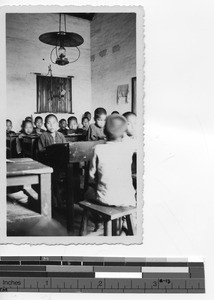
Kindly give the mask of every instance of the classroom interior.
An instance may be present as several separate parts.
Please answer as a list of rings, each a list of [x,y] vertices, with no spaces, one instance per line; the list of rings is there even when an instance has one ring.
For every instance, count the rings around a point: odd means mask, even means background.
[[[84,198],[84,192],[87,184],[89,164],[96,141],[87,141],[82,130],[82,118],[85,112],[90,112],[93,120],[94,110],[99,107],[105,108],[108,116],[115,110],[121,115],[127,112],[137,113],[136,104],[136,13],[65,13],[12,13],[6,14],[6,73],[7,95],[7,119],[12,121],[12,130],[15,134],[6,136],[7,176],[7,236],[102,236],[121,235],[121,224],[126,223],[125,235],[133,235],[132,219],[136,212],[136,208],[130,207],[108,207],[87,203]],[[50,113],[54,114],[58,120],[76,116],[79,132],[65,135],[66,143],[54,145],[47,150],[46,160],[41,160],[37,150],[38,134],[21,137],[21,150],[17,153],[17,141],[23,120],[30,118],[34,124],[36,117],[41,116],[43,120]],[[56,63],[57,57],[55,46],[40,40],[39,36],[49,32],[59,32],[61,31],[77,33],[83,38],[83,42],[77,47],[66,47],[66,57],[69,63],[61,56],[62,62]],[[133,184],[136,189],[136,167],[132,166]],[[20,193],[25,196],[22,202],[17,200]],[[99,219],[99,226],[92,220]],[[54,201],[61,204],[54,205]],[[42,130],[46,129],[43,123]]]

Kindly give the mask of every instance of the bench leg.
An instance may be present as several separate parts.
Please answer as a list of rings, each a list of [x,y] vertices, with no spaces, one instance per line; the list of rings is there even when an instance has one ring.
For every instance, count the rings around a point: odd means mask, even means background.
[[[128,233],[128,235],[133,235],[133,228],[132,223],[133,223],[131,219],[131,215],[127,215],[126,218]]]
[[[80,227],[79,235],[82,236],[87,235],[88,218],[88,212],[89,211],[85,210],[84,209],[83,214]]]
[[[117,234],[117,219],[113,220],[112,221],[112,236],[116,236]]]
[[[112,236],[112,221],[110,220],[106,221],[104,221],[104,236]]]
[[[122,223],[122,218],[119,218],[118,221],[117,231],[117,235],[120,236],[121,235],[121,231],[122,227],[121,229]]]
[[[112,235],[115,236],[119,236],[121,232],[121,218],[117,218],[119,219],[112,220]]]

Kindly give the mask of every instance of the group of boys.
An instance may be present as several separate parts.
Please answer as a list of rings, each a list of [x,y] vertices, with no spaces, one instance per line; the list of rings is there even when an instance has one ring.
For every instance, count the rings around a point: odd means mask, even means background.
[[[136,192],[133,186],[131,168],[133,155],[136,151],[136,115],[130,111],[122,115],[115,111],[111,115],[107,116],[107,111],[101,107],[95,110],[94,115],[94,123],[90,124],[90,113],[86,112],[83,117],[82,121],[84,129],[86,133],[88,141],[93,140],[93,141],[105,139],[106,144],[98,144],[94,147],[92,159],[90,164],[89,175],[89,185],[85,195],[86,199],[107,205],[122,206],[136,206]],[[40,116],[35,119],[36,129],[33,128],[32,121],[25,120],[22,128],[24,134],[36,133],[39,134],[38,145],[39,152],[44,152],[47,146],[57,143],[66,143],[64,134],[70,132],[72,133],[78,129],[77,119],[73,116],[68,119],[69,130],[66,126],[66,120],[62,119],[59,124],[57,118],[54,114],[50,114],[45,117],[45,122],[46,132],[42,128],[42,121]],[[12,124],[7,119],[7,134],[11,134],[12,130]]]

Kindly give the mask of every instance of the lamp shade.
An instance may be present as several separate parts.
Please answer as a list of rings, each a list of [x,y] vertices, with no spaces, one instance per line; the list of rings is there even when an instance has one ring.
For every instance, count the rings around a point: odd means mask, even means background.
[[[39,40],[44,43],[47,44],[55,46],[72,47],[76,47],[81,45],[82,43],[83,45],[84,39],[79,34],[71,32],[67,32],[61,31],[59,32],[51,32],[45,33],[39,36]]]

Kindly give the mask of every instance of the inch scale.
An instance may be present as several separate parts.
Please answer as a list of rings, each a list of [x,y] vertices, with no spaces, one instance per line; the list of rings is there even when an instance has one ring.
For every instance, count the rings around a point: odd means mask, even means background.
[[[0,257],[0,291],[3,292],[60,292],[73,293],[77,292],[88,293],[205,293],[204,263],[199,260],[192,260],[185,258],[158,258],[104,257],[69,257],[53,256],[31,257],[27,256],[19,257],[9,256],[11,257]]]

